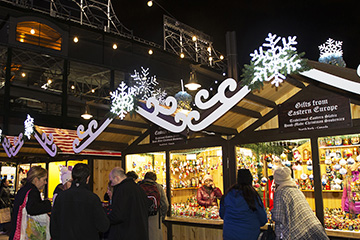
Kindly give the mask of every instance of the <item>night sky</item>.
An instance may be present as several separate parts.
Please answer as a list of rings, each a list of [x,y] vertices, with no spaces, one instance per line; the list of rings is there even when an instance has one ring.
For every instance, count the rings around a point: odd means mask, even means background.
[[[262,45],[269,32],[282,37],[297,36],[297,47],[298,53],[305,52],[305,58],[317,61],[319,57],[318,46],[324,43],[329,38],[339,41],[343,41],[343,57],[348,67],[356,69],[360,62],[360,8],[355,0],[300,0],[296,1],[282,0],[217,0],[156,0],[164,9],[155,4],[150,9],[146,4],[148,0],[113,0],[112,3],[119,19],[126,27],[133,30],[134,35],[162,45],[163,40],[162,23],[163,14],[172,15],[179,21],[199,30],[212,37],[214,48],[226,55],[225,35],[227,31],[235,31],[237,36],[237,45],[239,65],[242,66],[250,62],[249,54]]]

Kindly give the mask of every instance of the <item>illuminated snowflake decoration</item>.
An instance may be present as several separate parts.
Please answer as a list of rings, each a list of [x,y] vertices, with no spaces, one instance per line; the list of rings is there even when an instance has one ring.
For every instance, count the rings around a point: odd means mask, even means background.
[[[135,70],[134,69],[134,74],[132,75],[131,76],[135,82],[134,87],[135,91],[134,94],[138,96],[141,99],[146,100],[153,95],[153,94],[155,87],[158,83],[156,80],[156,76],[149,76],[150,72],[149,73],[149,68],[145,69],[146,68],[141,67],[141,73]]]
[[[167,94],[165,90],[161,90],[161,88],[157,89],[155,89],[153,93],[153,96],[158,100],[161,105],[165,105],[165,102]]]
[[[32,134],[34,133],[34,118],[31,118],[31,117],[28,113],[27,118],[24,123],[25,130],[24,135],[27,136],[28,139],[30,139]]]
[[[126,114],[134,109],[134,90],[133,88],[129,88],[124,82],[121,82],[119,86],[115,91],[110,93],[111,97],[111,102],[112,100],[111,107],[110,112],[111,112],[117,115],[122,119],[124,118]]]
[[[339,66],[341,66],[345,67],[346,65],[345,61],[343,59],[342,41],[336,41],[330,38],[325,42],[325,43],[319,46],[320,53],[319,62],[321,62]]]
[[[296,53],[296,49],[294,46],[298,43],[294,40],[296,40],[296,36],[292,37],[289,36],[287,40],[285,38],[277,37],[277,35],[269,33],[267,38],[265,40],[269,43],[264,43],[259,49],[259,51],[255,50],[253,54],[252,52],[250,55],[255,66],[254,70],[254,76],[250,84],[253,84],[258,81],[268,81],[272,80],[271,84],[275,85],[277,88],[286,78],[286,74],[289,74],[301,68],[301,60]],[[277,46],[280,40],[282,40],[283,47]],[[265,52],[263,49],[263,47],[268,49]],[[289,53],[293,53],[290,56]]]

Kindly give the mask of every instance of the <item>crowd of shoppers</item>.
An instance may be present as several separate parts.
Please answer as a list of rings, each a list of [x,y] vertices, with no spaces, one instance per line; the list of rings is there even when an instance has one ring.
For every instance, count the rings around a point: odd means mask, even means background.
[[[61,173],[62,186],[69,185],[59,191],[52,207],[50,201],[41,197],[41,193],[47,182],[47,171],[39,166],[31,167],[27,174],[26,182],[16,194],[14,204],[11,223],[10,240],[27,239],[23,234],[32,234],[31,239],[57,240],[88,239],[107,239],[111,240],[122,239],[147,240],[162,239],[161,221],[165,218],[169,205],[168,200],[162,186],[156,182],[157,178],[154,172],[147,172],[143,181],[136,182],[138,176],[131,173],[126,174],[122,168],[116,166],[109,174],[108,194],[110,206],[105,209],[97,195],[90,191],[88,184],[90,177],[90,170],[88,165],[79,162],[71,171],[67,170]],[[275,223],[275,229],[276,239],[328,239],[325,230],[314,214],[302,193],[298,189],[294,181],[291,177],[291,170],[287,167],[279,166],[274,171],[275,192],[274,197],[274,206],[272,210],[272,218]],[[260,232],[260,227],[267,223],[267,215],[260,197],[253,187],[253,177],[248,169],[238,169],[237,183],[230,187],[220,201],[220,217],[224,219],[223,236],[224,240],[239,239],[258,239]],[[210,175],[205,175],[203,189],[198,192],[198,202],[202,197],[206,206],[215,206],[221,193],[214,185]],[[0,190],[0,204],[7,206],[10,202],[7,197],[7,182],[3,179]],[[38,221],[40,226],[29,230],[30,221]],[[158,212],[154,212],[153,203]]]

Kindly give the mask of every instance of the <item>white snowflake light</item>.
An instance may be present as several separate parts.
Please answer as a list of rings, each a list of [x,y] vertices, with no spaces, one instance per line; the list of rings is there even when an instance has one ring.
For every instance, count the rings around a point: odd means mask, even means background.
[[[161,105],[165,105],[165,101],[167,94],[165,90],[161,90],[161,88],[157,89],[155,89],[153,93],[153,96],[158,100]]]
[[[133,102],[134,89],[132,88],[128,88],[128,86],[123,82],[121,82],[119,86],[115,91],[110,93],[112,101],[110,112],[111,112],[117,115],[122,119],[124,118],[126,114],[134,109],[134,100]]]
[[[293,54],[289,59],[288,54],[288,50],[296,52],[296,48],[293,46],[297,44],[296,40],[296,36],[292,37],[288,37],[287,42],[285,38],[277,37],[277,35],[269,33],[267,38],[265,40],[269,43],[265,43],[259,48],[259,52],[256,50],[250,55],[255,66],[255,70],[254,77],[251,83],[253,84],[257,81],[268,81],[272,80],[271,84],[273,84],[277,87],[285,80],[286,76],[282,73],[285,69],[287,75],[294,71],[301,68],[301,59],[297,58],[298,54]],[[276,46],[281,39],[284,47]],[[262,47],[269,48],[264,51]]]
[[[28,139],[30,139],[32,134],[34,133],[34,118],[31,118],[31,117],[28,113],[27,118],[24,123],[25,131],[24,135],[28,137]]]
[[[342,41],[336,41],[330,38],[325,43],[319,46],[320,53],[319,62],[335,65],[344,67],[347,65],[346,64],[343,58]]]
[[[342,57],[343,53],[342,46],[342,41],[336,41],[330,38],[325,43],[319,46],[320,54],[320,58],[325,58],[333,56],[334,57]]]
[[[149,76],[149,68],[145,69],[146,68],[141,67],[141,73],[140,73],[135,70],[133,75],[131,75],[135,82],[134,88],[135,90],[134,94],[140,96],[141,99],[146,100],[153,95],[154,90],[155,86],[159,83],[156,80],[156,76]]]

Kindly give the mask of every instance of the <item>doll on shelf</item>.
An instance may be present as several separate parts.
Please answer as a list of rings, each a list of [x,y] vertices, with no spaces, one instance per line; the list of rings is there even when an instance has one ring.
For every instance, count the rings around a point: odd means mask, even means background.
[[[348,172],[344,180],[344,185],[342,199],[342,210],[346,212],[346,213],[350,213],[354,217],[358,214],[360,214],[360,198],[359,200],[360,188],[359,171],[360,163],[356,162],[358,163],[353,164],[348,170]]]

